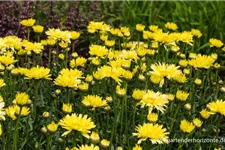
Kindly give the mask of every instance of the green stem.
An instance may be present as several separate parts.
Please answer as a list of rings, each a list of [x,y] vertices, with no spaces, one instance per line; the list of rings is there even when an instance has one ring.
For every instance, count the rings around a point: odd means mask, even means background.
[[[177,115],[180,109],[181,105],[179,102],[175,112],[174,116],[170,124],[170,132],[174,131],[173,130],[173,126]]]
[[[72,46],[72,54],[75,50],[75,41],[73,41]]]
[[[77,144],[76,139],[77,135],[76,131],[73,131],[72,137],[73,135],[72,140],[72,144],[74,148]]]
[[[19,135],[18,129],[19,125],[20,117],[21,117],[22,107],[20,109],[16,123],[16,126],[14,132],[13,141],[13,145],[12,150],[17,150]]]
[[[48,134],[47,137],[47,150],[51,150],[51,142],[52,144],[51,139],[52,138],[51,134]]]
[[[67,104],[70,103],[70,90],[71,89],[67,88],[66,95],[66,100]]]
[[[28,29],[28,33],[27,38],[29,42],[30,39],[30,33],[31,29],[29,27]]]
[[[51,68],[51,65],[50,67],[51,63],[51,56],[52,50],[50,46],[49,50],[48,59],[48,68]]]
[[[35,92],[34,90],[35,94],[34,92],[35,96],[35,99],[33,101],[33,118],[35,121],[36,117],[36,102],[38,98],[38,90],[39,86],[38,81],[35,81],[34,79],[34,86]]]

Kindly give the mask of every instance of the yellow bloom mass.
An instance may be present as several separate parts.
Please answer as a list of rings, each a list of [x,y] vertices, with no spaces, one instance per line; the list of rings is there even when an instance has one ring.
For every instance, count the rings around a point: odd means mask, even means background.
[[[68,113],[68,114],[72,112],[72,105],[70,104],[64,104],[63,102],[62,110],[64,113]]]
[[[176,30],[178,29],[178,27],[175,23],[169,22],[168,21],[165,25],[165,26],[167,29]]]
[[[78,115],[74,113],[70,115],[67,115],[62,119],[59,121],[59,125],[63,127],[62,128],[66,129],[67,131],[62,134],[62,136],[65,136],[74,130],[77,131],[81,132],[83,136],[88,137],[88,133],[90,133],[90,130],[96,127],[96,126],[93,121],[92,123],[92,121],[90,117],[89,119],[87,115],[78,114],[80,115]]]
[[[132,97],[133,98],[138,101],[141,100],[146,93],[146,91],[137,89],[136,88],[133,92]]]
[[[33,26],[36,21],[37,20],[31,18],[29,19],[23,20],[19,23],[25,26],[29,27]]]
[[[146,141],[149,137],[149,139],[152,143],[153,144],[159,144],[168,143],[168,136],[169,132],[167,132],[166,128],[163,128],[163,126],[158,124],[146,123],[142,126],[140,125],[136,127],[136,129],[137,133],[133,133],[133,135],[138,137],[139,138],[140,138],[138,142],[139,145],[142,141]]]
[[[180,124],[180,128],[185,134],[185,132],[189,133],[193,131],[195,127],[195,125],[193,123],[189,122],[186,120],[182,120]]]
[[[149,108],[149,112],[151,112],[153,109],[154,108],[162,112],[166,111],[165,110],[165,106],[166,108],[168,103],[169,103],[168,98],[168,96],[159,92],[155,92],[150,90],[148,90],[146,94],[143,97],[140,102],[139,102],[142,107],[147,106]]]
[[[58,128],[58,124],[56,124],[53,120],[51,123],[47,125],[47,128],[50,133],[52,133],[56,132],[57,128]]]
[[[62,69],[60,72],[60,73],[57,78],[56,78],[54,82],[55,84],[63,87],[78,88],[78,86],[81,82],[82,74],[83,74],[82,71],[80,71],[76,69]]]
[[[223,42],[217,39],[210,38],[212,39],[209,40],[210,44],[210,47],[215,47],[219,48],[223,46],[224,45]]]
[[[71,37],[71,39],[74,40],[78,39],[80,37],[80,33],[76,31],[72,31],[71,33],[70,31]]]
[[[208,110],[209,109],[212,114],[218,113],[224,116],[225,116],[225,108],[224,110],[225,106],[225,101],[221,100],[217,100],[213,102],[211,102],[208,104],[207,105]]]
[[[4,109],[5,105],[5,101],[4,103],[2,96],[0,94],[0,121],[3,120],[5,120],[5,107]]]
[[[13,58],[15,57],[9,56],[0,56],[0,64],[1,64],[7,67],[8,66],[15,63],[16,62],[18,61]]]
[[[29,100],[29,95],[25,93],[17,93],[16,96],[17,97],[13,100],[17,103],[15,104],[21,105],[25,105],[29,102],[30,98]]]
[[[107,105],[107,101],[105,100],[101,100],[103,99],[99,96],[95,95],[87,95],[89,96],[85,96],[82,102],[82,104],[88,107],[93,107],[93,109],[97,108],[98,107],[103,107]]]
[[[189,65],[190,65],[196,69],[200,68],[204,68],[207,69],[211,67],[215,61],[217,59],[215,59],[210,56],[198,54],[196,57],[190,60],[189,61]]]
[[[36,66],[38,67],[33,67],[30,69],[28,69],[24,70],[24,75],[26,76],[25,79],[44,79],[51,80],[50,76],[52,76],[48,73],[50,73],[50,69],[42,67],[40,67]]]
[[[44,28],[44,27],[40,25],[36,25],[32,27],[34,31],[34,32],[39,33],[43,32]]]
[[[204,109],[200,111],[200,115],[203,117],[201,118],[208,119],[210,115],[210,112],[208,110]]]
[[[176,98],[181,101],[186,101],[189,95],[189,93],[184,91],[178,90],[176,93]]]
[[[101,149],[97,146],[94,146],[92,143],[89,147],[89,145],[83,145],[76,147],[75,147],[70,150],[99,150]]]
[[[172,79],[176,77],[181,74],[182,74],[181,70],[177,69],[180,67],[173,64],[157,63],[159,64],[155,64],[151,65],[151,68],[153,70],[149,72],[151,76],[151,81],[152,79],[156,83],[158,82],[160,85],[161,88],[164,83],[164,79],[165,77],[169,79]],[[154,80],[153,79],[154,77]]]
[[[92,45],[89,47],[90,51],[89,50],[90,55],[101,57],[103,57],[108,54],[108,49],[104,46],[96,45]]]
[[[145,27],[144,25],[140,24],[136,24],[136,30],[139,31],[143,31]]]
[[[5,84],[3,79],[0,79],[0,88],[6,85],[7,84]]]

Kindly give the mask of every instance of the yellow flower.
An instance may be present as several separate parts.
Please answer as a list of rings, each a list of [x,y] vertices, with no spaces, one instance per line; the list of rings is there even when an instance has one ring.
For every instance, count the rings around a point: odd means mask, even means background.
[[[175,96],[172,94],[167,94],[168,100],[173,101]]]
[[[143,31],[145,27],[144,25],[140,24],[136,24],[136,30],[139,31]]]
[[[140,138],[138,142],[139,145],[142,141],[146,141],[149,137],[149,139],[152,143],[153,144],[159,144],[168,143],[168,136],[166,136],[170,133],[165,131],[167,131],[165,127],[164,129],[163,126],[158,124],[146,123],[145,122],[143,126],[139,125],[136,128],[137,133],[133,133],[133,135],[138,137],[139,138]]]
[[[71,37],[71,39],[74,40],[78,39],[80,37],[80,33],[76,31],[72,31],[71,33],[70,31]]]
[[[122,150],[124,149],[120,146],[119,146],[115,149],[118,150]]]
[[[198,54],[196,57],[190,60],[189,61],[189,65],[193,66],[195,69],[199,68],[203,68],[207,69],[211,67],[215,61],[217,59],[215,59],[210,56]]]
[[[108,54],[108,49],[104,46],[96,45],[92,45],[89,47],[90,51],[89,50],[90,55],[101,57],[103,57]]]
[[[132,97],[133,98],[138,101],[140,101],[146,93],[146,91],[137,89],[136,88],[133,92]]]
[[[167,77],[168,79],[172,79],[181,74],[182,73],[181,70],[178,70],[179,66],[175,66],[174,64],[167,64],[158,62],[160,63],[151,65],[151,69],[154,70],[149,72],[152,77],[151,78],[157,79],[157,82],[158,80],[161,88],[164,83],[164,77]]]
[[[87,60],[86,59],[82,57],[78,57],[78,59],[77,57],[75,61],[74,59],[70,61],[70,65],[72,68],[80,66],[84,67],[83,66],[86,64]]]
[[[64,60],[65,57],[64,54],[63,55],[62,53],[57,56],[62,60]]]
[[[126,93],[126,89],[125,88],[121,88],[118,84],[116,88],[116,93],[120,96],[124,96]]]
[[[51,46],[52,46],[56,44],[56,40],[52,39],[47,39],[47,44]]]
[[[117,34],[121,31],[117,28],[111,28],[109,32],[113,35],[119,35]]]
[[[96,126],[93,121],[92,123],[92,121],[90,117],[89,119],[87,115],[82,116],[84,115],[80,114],[78,115],[74,113],[72,115],[68,115],[64,117],[64,118],[60,120],[59,125],[63,127],[62,128],[66,129],[67,131],[62,134],[62,136],[66,136],[68,134],[72,131],[75,130],[81,132],[83,136],[88,137],[88,133],[90,133],[90,130],[96,127]]]
[[[130,29],[127,27],[120,27],[120,30],[123,34],[124,35],[127,37],[131,36],[130,35]]]
[[[65,69],[61,70],[59,75],[58,76],[55,80],[54,82],[55,84],[63,87],[78,88],[78,86],[81,82],[80,78],[81,78],[83,73],[80,71],[76,69]]]
[[[0,64],[4,65],[6,67],[10,65],[15,63],[16,62],[18,61],[13,58],[15,57],[7,56],[0,56]]]
[[[195,36],[197,36],[199,39],[202,35],[202,34],[200,30],[196,29],[191,29],[191,33]]]
[[[214,150],[223,150],[220,148],[214,148]]]
[[[109,47],[111,47],[115,45],[115,41],[113,40],[105,40],[105,45]]]
[[[200,128],[203,122],[199,119],[197,118],[196,117],[193,121],[193,122],[196,127]]]
[[[52,76],[48,73],[50,73],[50,69],[42,67],[40,67],[36,66],[38,67],[33,67],[30,69],[28,69],[24,70],[24,75],[26,76],[25,79],[44,79],[51,80],[50,76]]]
[[[39,33],[43,32],[44,28],[44,27],[40,25],[36,25],[32,27],[34,31],[34,32]]]
[[[158,30],[158,26],[154,25],[150,25],[149,28],[149,30],[154,32]]]
[[[101,34],[100,38],[103,42],[104,41],[108,40],[108,35],[106,34]]]
[[[77,52],[73,52],[72,55],[72,57],[77,58],[75,57],[79,57],[78,56]]]
[[[155,108],[160,111],[163,112],[164,112],[165,108],[166,106],[167,108],[168,101],[169,103],[167,95],[163,94],[159,92],[154,93],[156,92],[149,90],[148,90],[146,94],[143,97],[140,102],[140,103],[142,106],[142,107],[146,106],[149,107],[149,111],[150,113],[153,109],[154,108]]]
[[[181,101],[186,101],[189,95],[189,93],[184,91],[178,90],[176,93],[176,98]]]
[[[86,145],[80,145],[82,146],[72,148],[71,150],[99,150],[101,149],[97,146],[94,146],[92,143],[90,146]],[[69,149],[68,148],[68,150],[69,150]]]
[[[37,54],[40,54],[44,49],[43,45],[41,44],[43,43],[38,43],[34,42],[34,43],[27,41],[25,41],[24,39],[23,44],[24,49],[21,49],[19,50],[24,52],[19,55],[23,55],[26,54],[30,55],[32,51]]]
[[[208,119],[210,115],[210,112],[205,109],[204,109],[200,111],[200,115],[205,119]]]
[[[180,124],[180,128],[185,134],[185,132],[189,133],[193,131],[195,127],[195,125],[193,123],[189,122],[186,120],[182,120]]]
[[[20,112],[21,107],[20,109],[20,107],[16,105],[11,105],[13,106],[8,106],[5,110],[5,112],[8,116],[14,120],[18,118],[14,115],[17,114],[17,116]],[[30,112],[29,108],[27,107],[22,107],[21,114],[21,116],[27,116]]]
[[[180,83],[185,83],[187,80],[186,76],[184,75],[186,74],[180,73],[182,74],[178,74],[178,75],[174,77],[174,81],[175,80]]]
[[[24,93],[17,93],[16,96],[17,97],[13,100],[17,103],[15,104],[21,105],[25,105],[30,101],[29,96],[28,94]]]
[[[192,107],[190,103],[188,103],[184,105],[184,108],[189,111],[191,108]]]
[[[8,116],[14,120],[18,117],[15,116],[16,110],[15,106],[8,106],[5,110],[5,112]]]
[[[25,106],[23,106],[21,112],[21,116],[28,116],[26,115],[30,114],[30,108],[29,108]],[[16,113],[18,115],[20,111],[21,107],[17,106],[19,105],[14,105],[16,110],[15,114]]]
[[[0,79],[0,88],[6,85],[7,84],[5,84],[3,79]]]
[[[60,43],[59,41],[59,45],[61,48],[65,48],[64,49],[68,47],[68,42],[61,41]]]
[[[197,78],[198,79],[195,79],[194,83],[197,85],[201,85],[202,83],[201,79]]]
[[[33,26],[36,21],[35,19],[29,18],[31,19],[23,20],[19,23],[23,25],[29,27]]]
[[[210,42],[210,47],[215,47],[219,48],[223,46],[224,45],[223,42],[217,39],[212,38],[208,41]]]
[[[102,31],[104,34],[106,31],[110,31],[110,26],[102,22],[96,22],[93,21],[89,22],[89,25],[87,27],[89,33],[94,33],[100,31]]]
[[[102,148],[106,148],[109,147],[110,143],[111,142],[105,139],[104,139],[102,140],[101,140],[100,144]]]
[[[151,121],[149,122],[153,123],[157,122],[158,118],[158,114],[156,113],[148,113],[147,117],[148,121]]]
[[[61,46],[66,46],[63,44],[68,43],[66,44],[70,43],[71,35],[72,34],[68,31],[63,31],[59,29],[49,29],[49,30],[45,32],[48,37],[48,39],[52,39],[57,41],[61,41],[61,43],[62,41]]]
[[[78,85],[79,90],[83,91],[87,91],[89,87],[89,84],[84,82]]]
[[[68,114],[72,112],[72,105],[70,104],[64,104],[63,102],[62,110],[64,113],[68,113]]]
[[[93,76],[91,75],[87,75],[85,79],[86,82],[92,82],[93,80]]]
[[[5,120],[5,111],[4,106],[5,108],[5,102],[4,102],[2,97],[0,94],[0,121],[3,120]]]
[[[225,116],[225,108],[224,110],[225,106],[225,101],[221,100],[217,100],[215,101],[208,104],[207,103],[207,108],[211,111],[209,112],[213,114],[218,113],[222,115]]]
[[[56,124],[53,120],[51,123],[47,125],[47,128],[50,133],[52,133],[56,132],[57,128],[58,128],[58,124]]]
[[[92,132],[89,138],[91,142],[95,144],[99,143],[100,139],[99,134],[96,132]]]
[[[183,71],[186,75],[190,74],[190,70],[188,69],[184,69]]]
[[[49,112],[45,112],[47,111],[43,112],[42,117],[44,118],[48,118],[49,116]]]
[[[95,57],[91,59],[91,63],[97,66],[100,64],[100,59],[97,57]]]
[[[132,150],[142,150],[142,147],[136,144],[135,147],[134,146]]]
[[[169,29],[173,30],[177,30],[178,28],[176,24],[171,22],[167,22],[165,25],[166,28]]]
[[[107,101],[105,100],[101,100],[103,99],[99,96],[95,95],[87,95],[89,96],[85,96],[82,102],[82,104],[88,107],[93,107],[93,109],[97,108],[98,107],[103,107],[107,105]]]
[[[184,59],[183,59],[179,61],[179,65],[183,67],[186,67],[188,63],[188,61]]]

